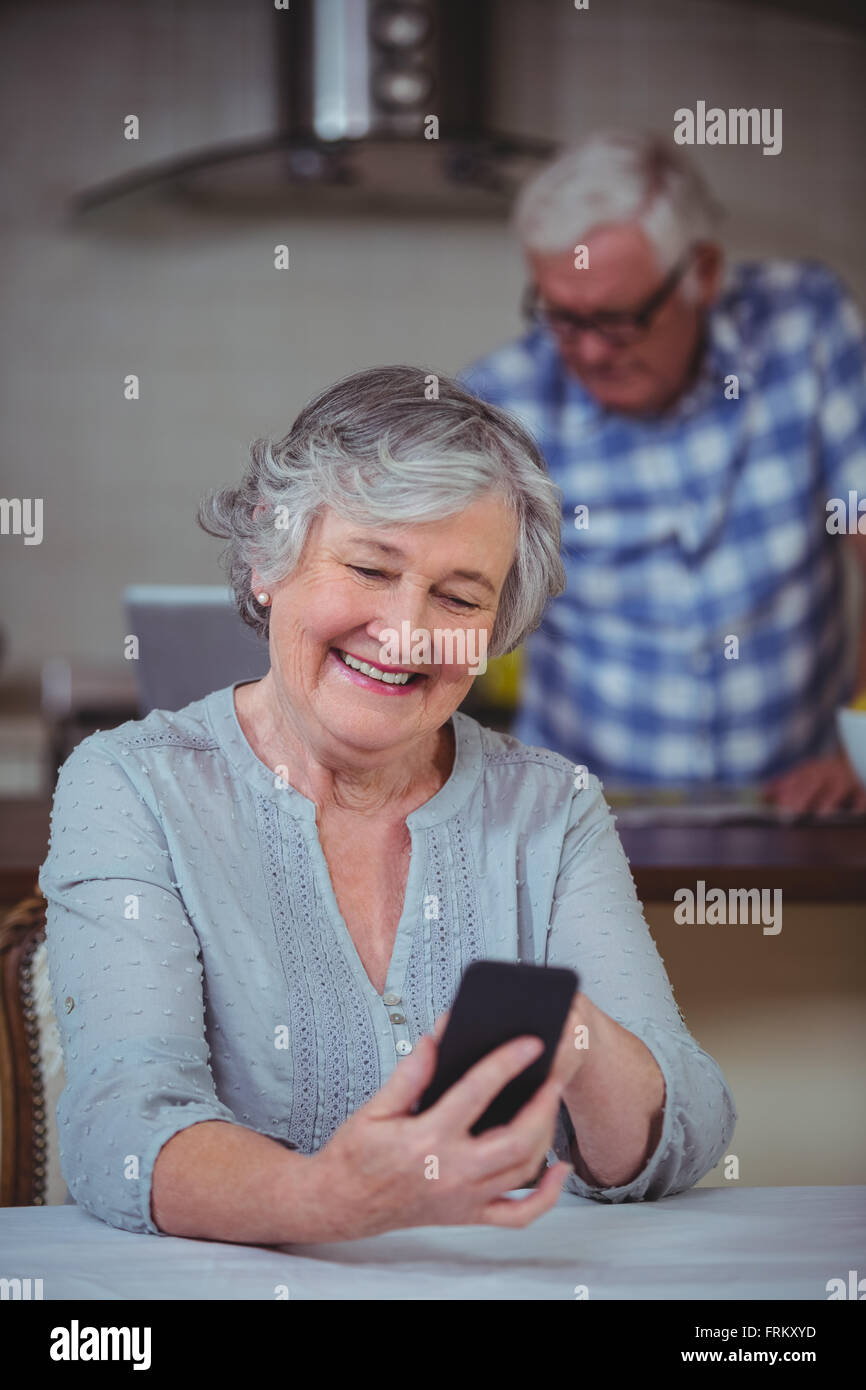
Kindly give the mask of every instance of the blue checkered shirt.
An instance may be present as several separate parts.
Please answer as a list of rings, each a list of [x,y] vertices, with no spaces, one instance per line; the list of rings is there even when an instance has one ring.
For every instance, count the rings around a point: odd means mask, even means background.
[[[527,639],[524,687],[514,732],[521,741],[554,749],[603,778],[638,784],[754,781],[836,748],[832,714],[852,694],[854,655],[845,609],[844,537],[827,532],[827,499],[866,495],[866,352],[862,320],[840,281],[821,264],[772,261],[731,267],[721,296],[708,316],[706,350],[693,384],[665,416],[642,420],[610,411],[596,402],[564,367],[549,333],[541,327],[473,364],[460,378],[475,394],[515,415],[535,437],[563,494],[563,555],[568,581],[566,593],[549,604],[541,627]],[[575,527],[575,507],[589,507],[586,529]],[[739,658],[725,657],[727,637],[739,639]]]

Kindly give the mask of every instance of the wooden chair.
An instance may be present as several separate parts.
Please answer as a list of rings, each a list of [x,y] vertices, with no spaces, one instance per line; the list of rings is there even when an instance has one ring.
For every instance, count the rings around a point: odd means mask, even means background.
[[[48,992],[45,947],[46,902],[37,885],[34,892],[0,918],[0,1206],[39,1205],[63,1200],[57,1148],[57,1130],[54,1110],[63,1079],[56,1026]]]

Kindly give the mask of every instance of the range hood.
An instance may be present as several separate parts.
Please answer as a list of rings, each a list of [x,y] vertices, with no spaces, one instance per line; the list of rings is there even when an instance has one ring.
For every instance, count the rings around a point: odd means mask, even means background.
[[[551,142],[491,129],[486,120],[493,6],[486,0],[287,0],[288,7],[272,15],[279,129],[264,138],[195,151],[81,192],[75,201],[74,212],[92,218],[98,211],[161,202],[214,217],[353,211],[503,215],[518,185],[554,148]]]

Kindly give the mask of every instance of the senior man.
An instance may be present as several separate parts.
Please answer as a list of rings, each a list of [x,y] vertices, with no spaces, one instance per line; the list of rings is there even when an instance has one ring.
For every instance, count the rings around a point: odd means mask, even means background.
[[[524,336],[475,363],[461,378],[477,395],[514,413],[535,436],[564,498],[564,553],[569,583],[526,644],[526,670],[516,733],[522,741],[556,749],[604,779],[641,784],[763,783],[766,797],[793,811],[866,810],[866,795],[835,739],[834,710],[866,685],[866,625],[853,643],[845,611],[845,549],[866,572],[866,514],[866,391],[863,324],[838,278],[818,263],[765,260],[726,266],[717,232],[720,211],[699,175],[673,146],[652,135],[604,132],[558,158],[526,185],[516,205],[516,228],[528,262]]]

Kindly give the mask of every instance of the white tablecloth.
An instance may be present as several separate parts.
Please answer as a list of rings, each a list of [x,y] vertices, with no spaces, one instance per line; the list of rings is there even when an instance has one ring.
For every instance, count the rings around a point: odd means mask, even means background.
[[[112,1229],[73,1206],[0,1209],[0,1277],[42,1277],[44,1299],[273,1300],[284,1286],[290,1299],[419,1299],[574,1300],[576,1286],[587,1286],[589,1299],[827,1299],[826,1281],[866,1269],[866,1187],[850,1187],[700,1188],[656,1202],[607,1205],[564,1194],[553,1210],[521,1232],[488,1227],[434,1227],[395,1232],[341,1244],[268,1248],[134,1234]]]

